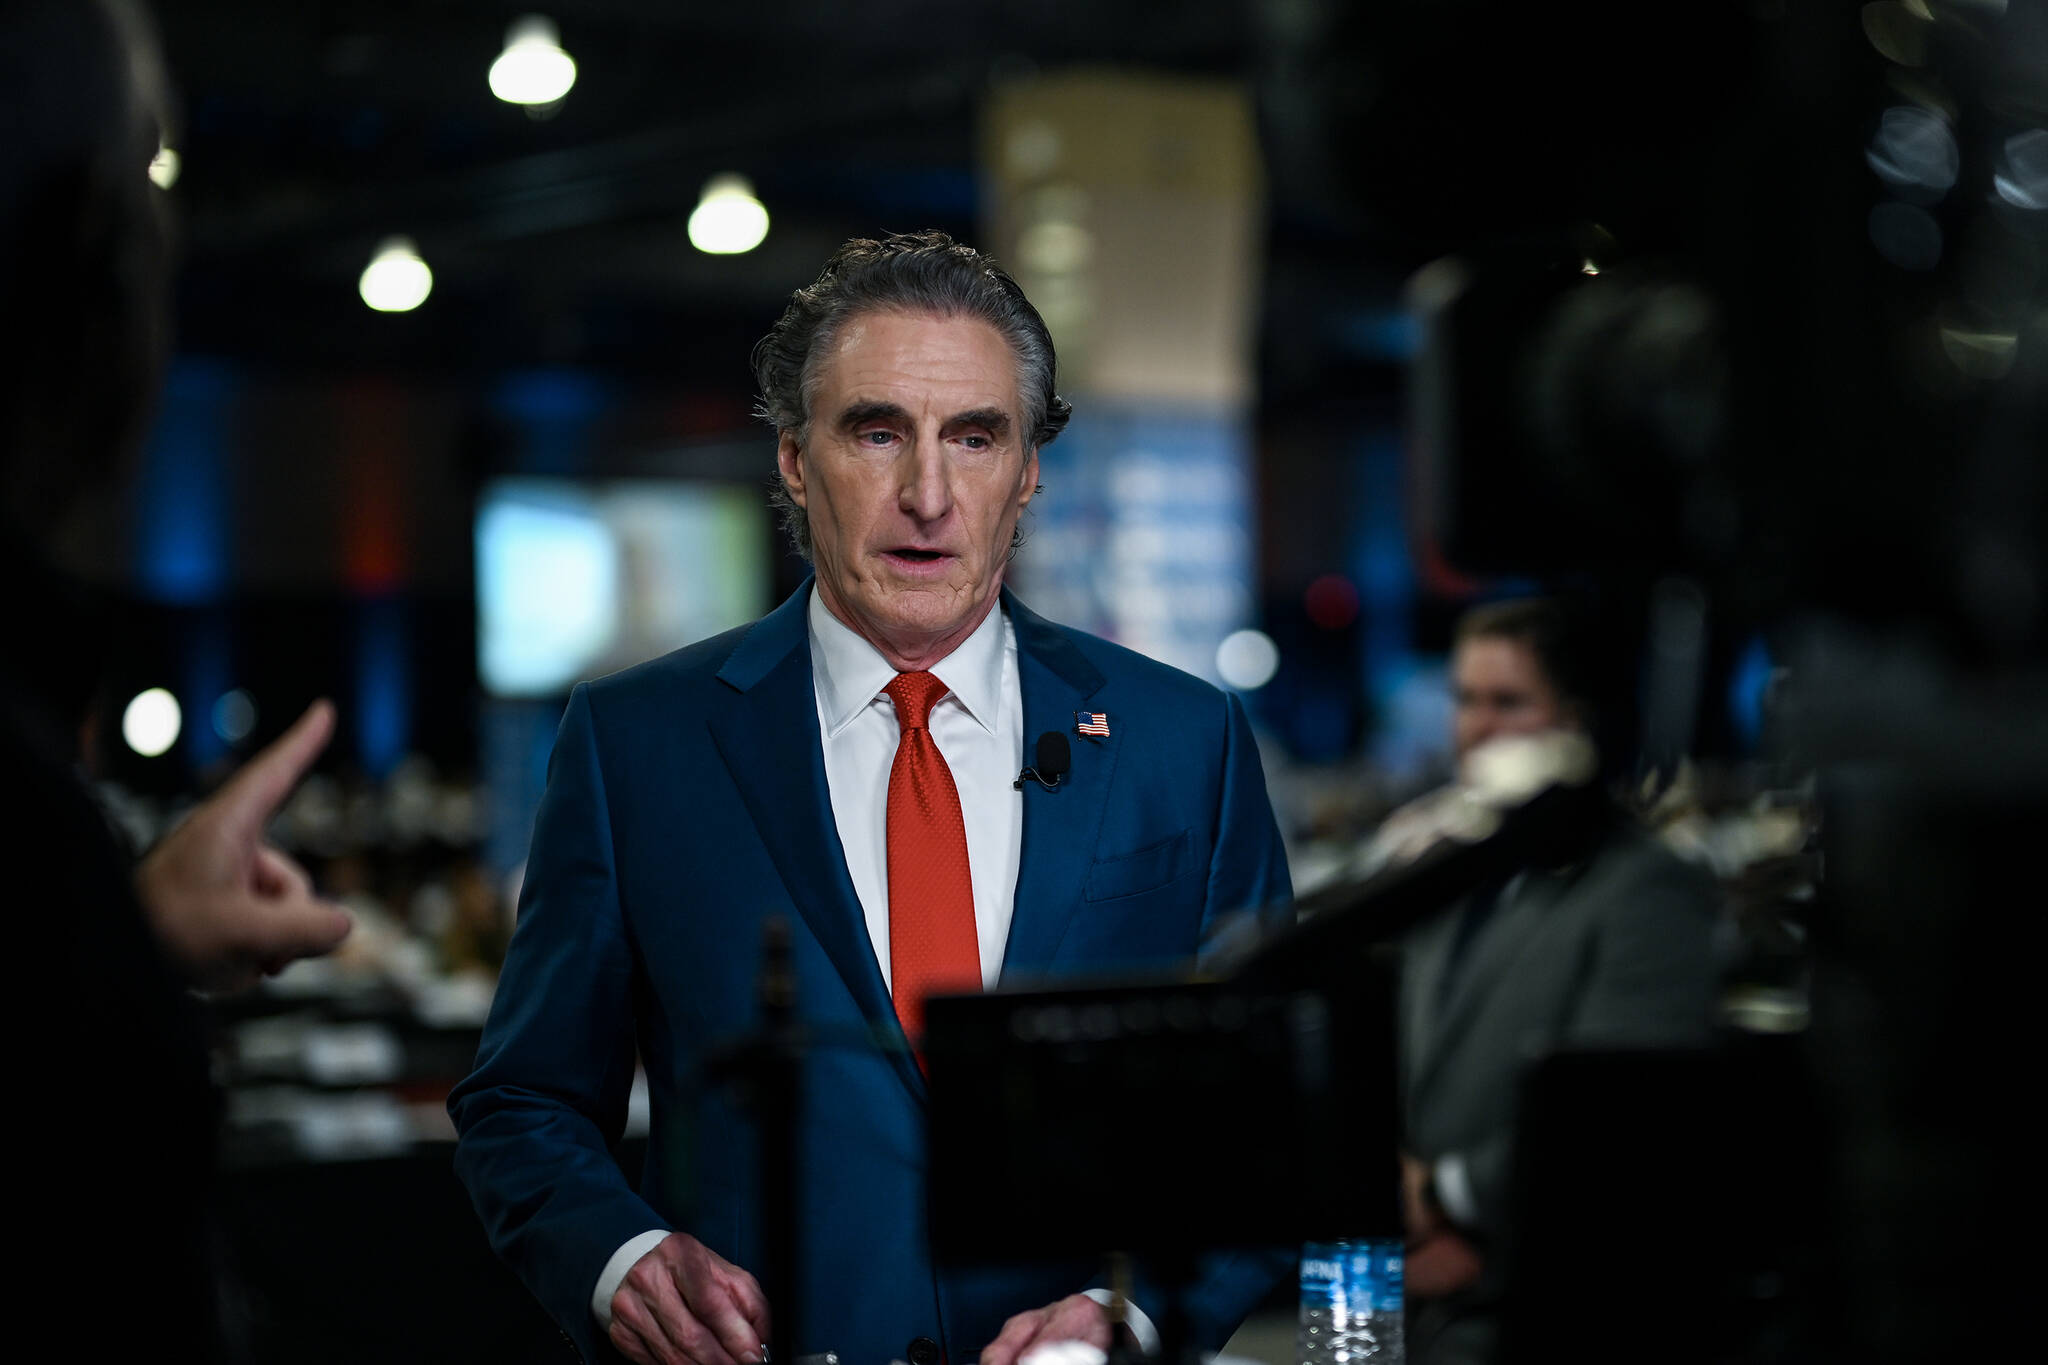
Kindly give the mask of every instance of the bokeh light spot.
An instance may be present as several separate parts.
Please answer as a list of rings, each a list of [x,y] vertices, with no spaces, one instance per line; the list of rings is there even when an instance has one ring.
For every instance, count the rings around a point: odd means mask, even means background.
[[[1324,630],[1340,630],[1354,622],[1359,614],[1360,601],[1357,588],[1341,574],[1326,574],[1312,581],[1306,591],[1304,601],[1305,610],[1312,623]]]
[[[698,205],[688,218],[687,233],[693,246],[708,254],[738,254],[752,250],[764,240],[769,228],[769,214],[755,194],[749,181],[738,175],[719,175],[706,182]]]
[[[212,722],[215,733],[224,741],[230,744],[238,743],[252,733],[257,719],[257,712],[252,697],[245,689],[236,688],[222,695],[216,702],[212,711]]]
[[[1868,232],[1873,245],[1885,260],[1903,269],[1919,271],[1931,270],[1939,263],[1943,248],[1943,238],[1939,223],[1926,210],[1909,204],[1890,202],[1875,206],[1869,215]]]
[[[359,292],[364,303],[374,310],[382,312],[407,312],[419,307],[431,292],[433,281],[432,273],[410,238],[395,236],[386,239],[360,277]]]
[[[547,106],[564,98],[576,81],[577,64],[561,46],[555,26],[543,16],[527,16],[514,23],[508,33],[507,44],[488,72],[488,83],[494,95],[504,102],[527,106]]]
[[[1885,111],[1865,158],[1873,171],[1894,190],[1927,203],[1938,199],[1954,185],[1960,168],[1960,150],[1946,121],[1934,111],[1913,105],[1900,105]]]
[[[1218,648],[1216,662],[1218,675],[1227,686],[1244,691],[1256,690],[1270,681],[1277,671],[1279,663],[1279,651],[1274,641],[1263,632],[1247,629],[1232,633],[1223,640]]]
[[[122,721],[122,736],[132,750],[144,757],[157,757],[168,751],[176,742],[182,727],[181,707],[172,693],[163,688],[150,688],[135,696],[125,708]]]

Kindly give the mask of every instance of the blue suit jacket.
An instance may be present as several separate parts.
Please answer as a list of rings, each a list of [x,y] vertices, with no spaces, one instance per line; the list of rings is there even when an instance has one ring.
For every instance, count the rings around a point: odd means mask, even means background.
[[[449,1100],[461,1136],[455,1163],[497,1248],[589,1359],[607,1353],[588,1304],[604,1262],[629,1238],[656,1226],[685,1229],[728,1260],[761,1273],[754,1130],[727,1094],[695,1077],[702,1050],[752,1029],[764,917],[791,921],[801,1015],[824,1035],[902,1040],[838,839],[824,772],[806,620],[808,585],[757,623],[573,690],[560,730],[530,850],[518,922],[474,1072]],[[1154,660],[1038,618],[1005,593],[1019,648],[1025,736],[1073,731],[1076,710],[1108,712],[1108,739],[1073,738],[1073,769],[1056,791],[1027,787],[1014,914],[1002,982],[1190,963],[1216,919],[1247,907],[1284,919],[1290,887],[1256,749],[1236,699]],[[966,1272],[935,1270],[928,1253],[923,1078],[905,1050],[855,1044],[816,1051],[805,1068],[800,1279],[808,1341],[778,1344],[778,1356],[835,1349],[849,1365],[882,1365],[927,1335],[959,1362],[991,1340],[1006,1317],[1083,1288],[1090,1266]],[[610,1155],[623,1126],[637,1049],[653,1100],[648,1160],[637,1191]],[[1228,1327],[1264,1289],[1260,1279],[1220,1277],[1196,1316]]]

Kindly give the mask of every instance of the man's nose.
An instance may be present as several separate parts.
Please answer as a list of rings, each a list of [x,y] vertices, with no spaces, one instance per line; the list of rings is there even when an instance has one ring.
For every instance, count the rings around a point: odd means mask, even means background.
[[[899,492],[899,508],[921,522],[932,522],[943,518],[950,509],[952,501],[949,479],[939,441],[920,439],[909,445],[901,462]]]

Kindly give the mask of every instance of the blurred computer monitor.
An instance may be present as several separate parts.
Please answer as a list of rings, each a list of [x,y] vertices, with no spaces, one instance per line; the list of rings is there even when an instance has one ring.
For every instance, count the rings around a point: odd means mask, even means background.
[[[752,620],[769,607],[772,529],[758,487],[703,481],[621,480],[601,481],[523,477],[487,483],[479,499],[475,528],[479,675],[486,692],[502,698],[558,695],[579,680],[612,672]]]

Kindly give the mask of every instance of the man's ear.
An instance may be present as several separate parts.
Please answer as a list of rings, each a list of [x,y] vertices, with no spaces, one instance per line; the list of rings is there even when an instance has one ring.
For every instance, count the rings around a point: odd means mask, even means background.
[[[1029,503],[1039,488],[1040,465],[1037,451],[1033,449],[1026,457],[1020,477],[1020,488],[1017,506],[1021,512]]]
[[[802,449],[793,433],[783,432],[778,436],[777,463],[782,479],[792,501],[798,506],[807,508]]]

